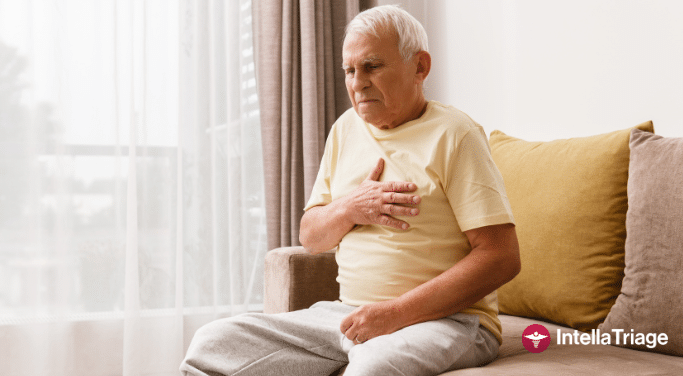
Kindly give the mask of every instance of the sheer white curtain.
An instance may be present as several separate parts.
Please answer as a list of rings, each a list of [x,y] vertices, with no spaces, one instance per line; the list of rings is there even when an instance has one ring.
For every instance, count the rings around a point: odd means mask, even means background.
[[[178,375],[177,368],[195,328],[211,320],[259,308],[262,301],[262,263],[266,246],[259,116],[253,64],[250,0],[101,0],[0,0],[0,373],[4,375]]]

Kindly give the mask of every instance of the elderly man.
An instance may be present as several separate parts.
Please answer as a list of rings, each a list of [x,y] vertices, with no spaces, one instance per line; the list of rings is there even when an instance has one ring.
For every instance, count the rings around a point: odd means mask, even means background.
[[[300,242],[313,254],[337,247],[336,255],[339,266],[340,301],[315,303],[310,309],[275,315],[249,314],[215,322],[198,330],[181,369],[185,375],[327,375],[346,365],[345,375],[435,375],[453,369],[483,365],[496,358],[502,338],[495,290],[515,276],[520,270],[519,253],[512,215],[500,174],[492,161],[484,130],[464,113],[424,97],[423,85],[431,66],[426,34],[420,23],[402,9],[384,5],[362,12],[348,26],[343,48],[343,64],[347,88],[353,107],[338,119],[329,136],[317,179],[301,223]]]

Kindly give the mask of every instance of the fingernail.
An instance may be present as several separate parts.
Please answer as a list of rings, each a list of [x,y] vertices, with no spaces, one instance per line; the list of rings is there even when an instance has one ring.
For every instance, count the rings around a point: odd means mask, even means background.
[[[403,231],[404,230],[407,230],[409,226],[407,226],[409,225],[404,223],[402,226]]]
[[[421,200],[422,199],[418,196],[416,196],[413,198],[413,202],[416,204],[419,204]]]
[[[410,211],[411,215],[417,215],[419,211],[417,210],[419,209],[413,209]]]

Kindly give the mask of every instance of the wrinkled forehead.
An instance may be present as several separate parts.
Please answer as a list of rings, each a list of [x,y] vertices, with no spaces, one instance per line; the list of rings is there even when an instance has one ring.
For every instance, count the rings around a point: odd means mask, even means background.
[[[384,34],[377,36],[370,33],[357,33],[353,32],[346,35],[342,50],[343,66],[349,66],[354,65],[364,61],[373,60],[383,60],[392,58],[399,55],[397,36],[390,34]]]

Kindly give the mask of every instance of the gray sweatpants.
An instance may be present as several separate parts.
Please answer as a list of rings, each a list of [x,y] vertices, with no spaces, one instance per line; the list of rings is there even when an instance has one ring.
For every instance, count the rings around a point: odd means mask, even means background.
[[[318,302],[309,309],[272,315],[262,314],[247,314],[212,322],[199,329],[195,335],[180,369],[184,376],[215,376],[222,375],[257,376],[284,375],[301,376],[315,375],[326,376],[348,364],[344,376],[436,375],[449,370],[485,365],[495,359],[498,353],[499,345],[494,335],[480,325],[477,315],[459,313],[446,318],[413,325],[388,335],[377,337],[357,346],[340,332],[340,321],[356,308],[337,302]]]

